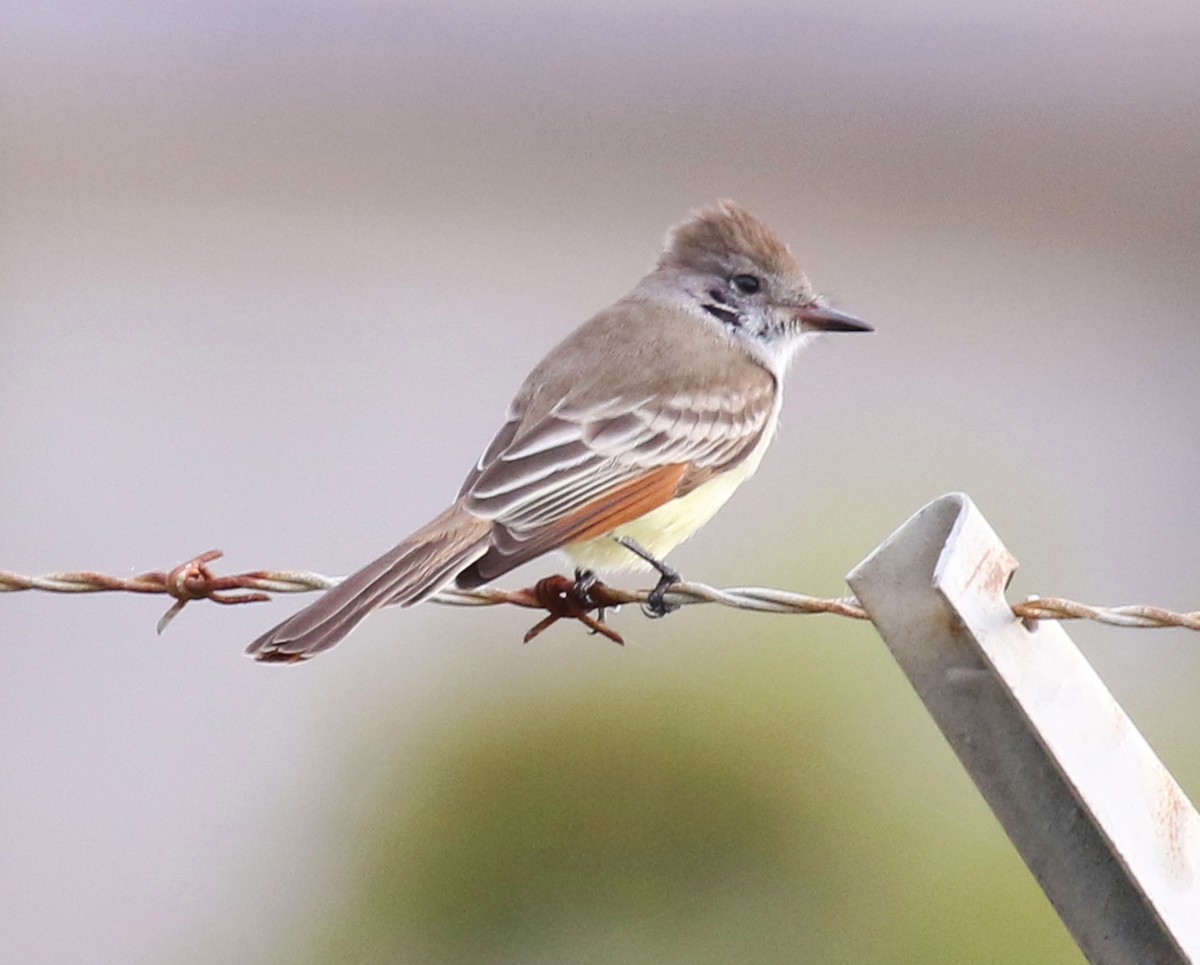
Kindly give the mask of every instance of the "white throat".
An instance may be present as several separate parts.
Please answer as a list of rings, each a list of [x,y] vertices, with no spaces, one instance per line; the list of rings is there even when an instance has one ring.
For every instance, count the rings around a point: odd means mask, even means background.
[[[776,377],[781,384],[795,356],[818,337],[819,333],[810,332],[779,339],[771,339],[748,334],[743,336],[730,332],[730,336],[741,344]]]

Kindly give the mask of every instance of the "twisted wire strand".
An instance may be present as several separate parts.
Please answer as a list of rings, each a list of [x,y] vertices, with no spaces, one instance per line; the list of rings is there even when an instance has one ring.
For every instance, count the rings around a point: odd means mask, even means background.
[[[313,592],[335,586],[341,579],[304,571],[258,570],[223,576],[213,573],[208,565],[223,554],[213,549],[166,571],[153,571],[126,578],[89,571],[65,572],[32,577],[0,570],[0,592],[37,591],[60,593],[121,592],[171,595],[175,601],[159,622],[159,633],[192,600],[207,599],[225,605],[268,601],[272,594]],[[668,604],[691,605],[711,603],[742,610],[783,614],[827,613],[854,619],[870,619],[854,596],[822,598],[784,590],[756,587],[717,588],[699,582],[682,582],[670,588],[664,596]],[[1087,620],[1119,627],[1200,629],[1200,611],[1182,613],[1147,605],[1094,606],[1056,597],[1033,597],[1011,606],[1015,615],[1023,619]],[[446,589],[431,597],[431,602],[453,606],[491,606],[504,604],[546,610],[546,596],[530,588],[515,590],[486,587],[474,590]],[[596,599],[598,605],[645,604],[650,596],[648,590],[625,590],[604,585]]]
[[[667,604],[684,606],[711,603],[749,611],[784,614],[831,613],[855,619],[870,619],[854,597],[821,598],[784,590],[753,587],[718,588],[699,582],[683,581],[672,586],[665,594]],[[452,606],[487,606],[501,604],[526,605],[520,591],[510,591],[489,587],[474,590],[444,589],[430,598],[431,602]],[[626,590],[604,585],[604,606],[617,606],[625,604],[644,604],[648,602],[650,590]]]

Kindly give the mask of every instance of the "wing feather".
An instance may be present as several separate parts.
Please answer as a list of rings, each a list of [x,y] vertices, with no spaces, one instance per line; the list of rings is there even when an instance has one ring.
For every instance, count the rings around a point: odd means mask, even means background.
[[[529,539],[522,539],[505,525],[497,524],[492,529],[492,545],[489,551],[461,572],[457,579],[458,586],[466,588],[482,585],[520,564],[566,544],[599,537],[624,523],[642,516],[673,498],[687,472],[688,466],[680,464],[660,466],[627,479],[619,485],[609,488],[600,496],[528,534]]]
[[[523,425],[523,412],[518,407],[462,488],[466,506],[473,515],[494,521],[491,550],[459,580],[465,585],[482,582],[548,550],[602,534],[653,509],[750,455],[766,430],[776,401],[774,380],[765,379],[740,391],[685,393],[656,398],[610,398],[585,405],[573,399],[562,400],[530,425]]]

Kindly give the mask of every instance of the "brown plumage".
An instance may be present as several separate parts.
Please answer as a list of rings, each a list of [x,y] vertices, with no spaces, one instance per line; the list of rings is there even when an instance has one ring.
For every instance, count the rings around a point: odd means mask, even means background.
[[[255,641],[247,651],[261,660],[288,662],[304,659],[335,645],[370,611],[388,604],[416,604],[448,584],[477,587],[536,557],[564,546],[584,566],[640,567],[643,562],[608,539],[614,531],[634,535],[654,552],[664,553],[702,524],[756,466],[773,432],[779,403],[779,381],[800,332],[819,328],[822,318],[848,330],[866,327],[819,304],[784,243],[769,228],[730,201],[696,213],[672,232],[657,266],[628,296],[592,318],[553,349],[528,377],[512,403],[507,420],[466,479],[454,504],[397,546]],[[753,272],[756,295],[738,291],[735,283]]]
[[[666,246],[659,260],[660,267],[685,267],[718,270],[729,261],[730,255],[741,256],[755,263],[766,272],[781,275],[793,274],[804,278],[786,243],[767,226],[739,205],[724,199],[710,207],[698,211],[668,234]]]

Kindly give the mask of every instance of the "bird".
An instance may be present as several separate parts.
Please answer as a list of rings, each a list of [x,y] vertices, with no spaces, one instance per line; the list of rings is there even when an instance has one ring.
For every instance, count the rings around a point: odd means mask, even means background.
[[[703,526],[756,470],[776,433],[785,376],[797,351],[825,332],[871,332],[873,327],[833,307],[815,291],[784,241],[768,226],[732,200],[722,200],[695,210],[669,231],[658,261],[627,295],[589,319],[548,352],[527,377],[509,407],[505,421],[468,474],[452,504],[397,545],[258,638],[246,650],[258,660],[296,663],[336,646],[368,613],[388,605],[416,605],[445,587],[478,588],[529,561],[561,549],[573,560],[581,593],[600,572],[654,568],[662,575],[649,603],[658,615],[669,610],[662,595],[680,576],[665,563],[665,555]]]

